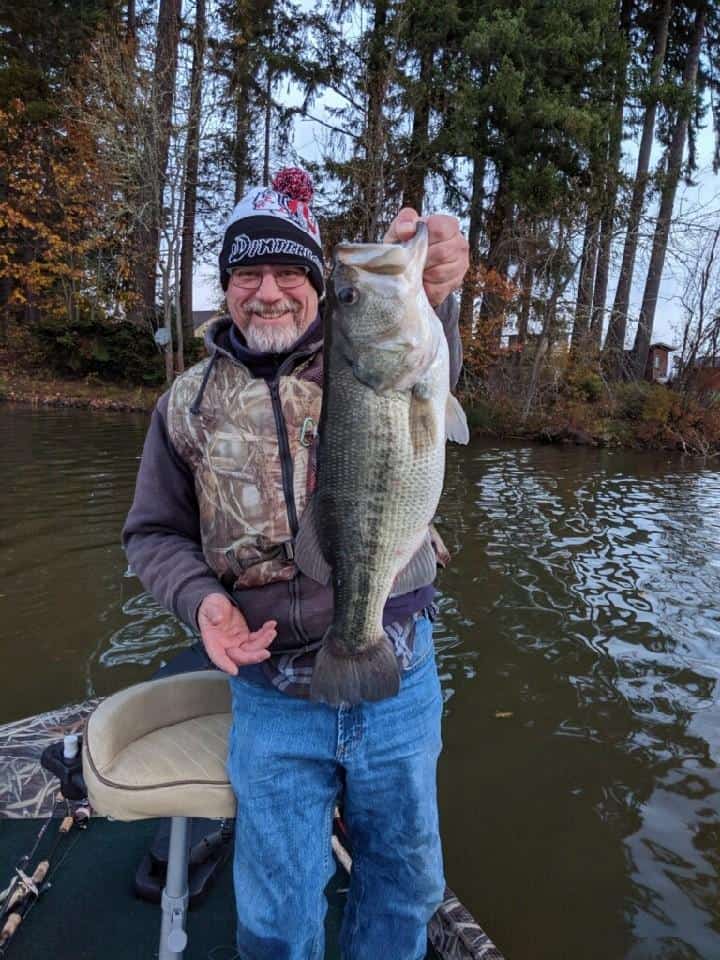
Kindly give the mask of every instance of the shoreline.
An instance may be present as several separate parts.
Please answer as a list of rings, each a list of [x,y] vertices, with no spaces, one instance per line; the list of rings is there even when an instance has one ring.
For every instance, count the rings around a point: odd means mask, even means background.
[[[621,421],[614,418],[598,418],[596,409],[590,403],[568,410],[557,409],[545,417],[532,417],[527,425],[519,423],[515,416],[494,416],[488,419],[481,405],[474,405],[471,399],[460,394],[459,398],[467,413],[471,437],[569,446],[598,447],[652,451],[664,450],[711,458],[720,456],[720,443],[694,429],[690,432],[673,430],[648,430],[649,423]],[[96,379],[71,380],[49,375],[42,371],[16,373],[0,367],[0,403],[13,403],[30,407],[74,408],[103,411],[151,413],[156,402],[165,389],[164,385],[150,387],[106,382]]]
[[[164,391],[164,387],[146,387],[127,384],[118,384],[97,380],[69,380],[57,377],[50,377],[43,373],[10,373],[5,369],[0,368],[0,402],[35,407],[73,408],[109,411],[150,413],[159,397]]]

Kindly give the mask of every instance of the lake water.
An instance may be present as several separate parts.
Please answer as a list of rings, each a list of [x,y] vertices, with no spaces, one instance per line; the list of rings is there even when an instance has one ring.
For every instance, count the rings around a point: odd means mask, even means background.
[[[439,525],[455,559],[440,581],[437,647],[446,701],[440,796],[448,881],[510,960],[716,960],[720,955],[720,464],[659,454],[473,442],[468,449],[451,448]],[[0,723],[143,680],[191,639],[191,633],[158,607],[127,572],[118,534],[130,500],[147,421],[143,415],[0,407],[2,463],[0,605],[4,679]]]

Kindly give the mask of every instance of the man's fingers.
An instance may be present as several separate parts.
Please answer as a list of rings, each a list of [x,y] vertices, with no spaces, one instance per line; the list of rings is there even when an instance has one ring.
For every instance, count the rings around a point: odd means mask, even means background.
[[[456,280],[459,272],[457,264],[453,263],[442,263],[426,269],[423,273],[423,280],[424,284],[441,284]]]
[[[209,643],[205,642],[205,649],[211,661],[222,671],[234,676],[238,673],[237,665],[224,649],[217,643]]]
[[[276,636],[276,631],[258,631],[249,635],[246,641],[237,645],[245,648],[263,648],[267,647],[272,643]]]
[[[431,246],[436,243],[448,240],[459,235],[459,222],[457,218],[446,214],[434,214],[426,218],[429,240]]]
[[[256,649],[249,648],[245,646],[228,648],[227,653],[233,663],[239,666],[245,666],[267,660],[271,655],[267,649],[263,647]]]
[[[411,207],[402,208],[384,235],[383,242],[388,243],[394,243],[403,242],[409,239],[415,234],[417,221],[420,219],[419,214]]]

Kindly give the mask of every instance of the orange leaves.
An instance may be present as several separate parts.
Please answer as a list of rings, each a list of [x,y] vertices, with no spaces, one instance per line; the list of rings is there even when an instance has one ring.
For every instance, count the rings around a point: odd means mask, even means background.
[[[61,316],[72,310],[83,288],[93,280],[90,259],[103,242],[101,217],[103,186],[93,159],[94,149],[84,132],[67,123],[29,120],[23,102],[16,100],[5,110],[0,110],[0,127],[3,146],[7,159],[0,198],[0,232],[4,254],[0,261],[0,276],[12,280],[10,303],[22,304],[33,298],[44,314]]]

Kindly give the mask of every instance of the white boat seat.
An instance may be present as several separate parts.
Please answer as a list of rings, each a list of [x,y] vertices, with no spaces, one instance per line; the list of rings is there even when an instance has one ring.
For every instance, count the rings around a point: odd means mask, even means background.
[[[235,815],[235,800],[225,769],[231,714],[231,700],[227,675],[217,671],[197,671],[142,683],[117,693],[102,701],[87,722],[83,746],[83,773],[92,807],[100,814],[124,821],[160,817],[190,817],[227,818]]]

